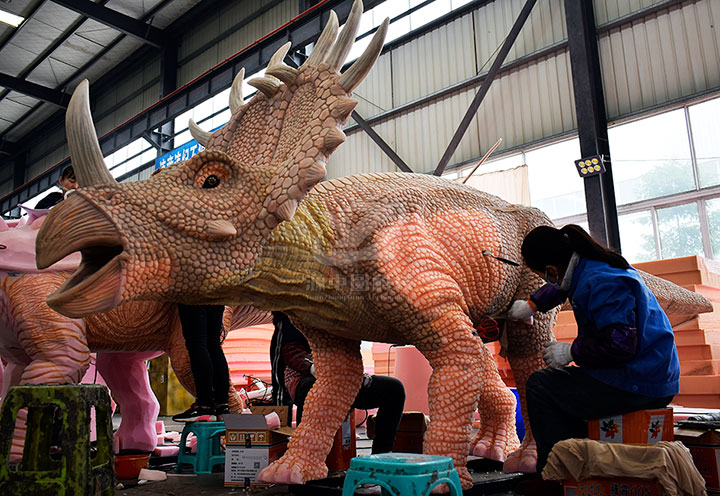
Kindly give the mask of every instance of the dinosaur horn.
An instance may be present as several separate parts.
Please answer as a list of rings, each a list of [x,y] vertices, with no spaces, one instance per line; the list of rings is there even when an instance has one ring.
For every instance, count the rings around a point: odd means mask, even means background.
[[[272,76],[266,76],[268,77],[256,78],[249,81],[248,80],[248,84],[256,88],[264,94],[270,99],[278,90],[280,86],[278,81]]]
[[[308,66],[318,65],[324,61],[337,36],[338,30],[338,21],[337,16],[334,11],[331,11],[328,21],[315,46],[312,52],[305,62],[302,64],[301,68]]]
[[[266,70],[266,75],[275,77],[284,83],[288,85],[292,84],[295,80],[297,76],[297,69],[290,67],[282,62],[291,46],[291,42],[288,42],[280,47],[273,56],[270,61]]]
[[[338,83],[349,93],[353,91],[365,77],[372,67],[381,51],[387,31],[389,23],[389,18],[386,18],[379,27],[368,47],[359,58],[355,61],[351,67],[340,76]]]
[[[245,73],[245,69],[241,68],[237,75],[235,77],[233,81],[229,101],[229,106],[232,113],[236,113],[234,112],[243,106],[242,82],[243,83]]]
[[[333,71],[338,71],[344,62],[351,49],[357,34],[363,12],[363,4],[361,0],[355,0],[352,6],[346,22],[336,44],[332,49],[327,61]]]
[[[108,185],[117,185],[117,182],[106,167],[90,112],[89,93],[89,84],[88,80],[83,80],[76,88],[69,103],[66,115],[66,131],[69,150],[74,171],[80,187]]]
[[[207,144],[212,136],[212,133],[203,130],[195,123],[193,119],[189,119],[189,130],[192,136],[198,143],[207,148]]]

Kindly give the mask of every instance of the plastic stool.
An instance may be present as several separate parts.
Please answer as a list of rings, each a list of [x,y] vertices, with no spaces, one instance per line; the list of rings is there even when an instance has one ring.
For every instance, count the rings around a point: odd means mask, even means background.
[[[457,496],[462,496],[462,490],[460,480],[451,458],[442,456],[405,453],[386,453],[353,458],[344,481],[342,496],[352,496],[358,485],[365,484],[372,484],[381,486],[382,495],[413,496],[428,496],[436,485],[446,483],[450,489],[450,494]]]
[[[225,422],[194,422],[190,423],[186,423],[181,436],[176,472],[180,472],[182,463],[192,464],[194,473],[203,474],[207,474],[212,473],[212,469],[216,465],[225,463],[225,454],[222,450],[220,440],[220,436],[226,432]],[[197,444],[196,453],[186,453],[186,439],[191,432],[197,437]]]
[[[0,494],[5,495],[49,494],[63,496],[96,495],[114,495],[115,477],[112,450],[112,432],[110,398],[106,387],[101,385],[67,385],[39,386],[19,386],[11,388],[3,403],[0,418]],[[9,459],[18,411],[27,407],[26,436],[21,463],[17,466],[9,466]],[[61,451],[56,460],[50,456],[50,449],[53,443],[53,430],[57,411],[61,415],[62,429],[60,436]],[[97,439],[95,456],[91,456],[90,443],[91,406],[95,407]]]

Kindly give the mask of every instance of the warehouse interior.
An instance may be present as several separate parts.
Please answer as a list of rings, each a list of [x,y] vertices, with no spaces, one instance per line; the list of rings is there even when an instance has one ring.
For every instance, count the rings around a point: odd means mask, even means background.
[[[382,49],[367,77],[351,92],[357,104],[342,130],[346,139],[328,159],[326,182],[361,174],[412,173],[443,178],[496,196],[511,204],[540,209],[555,226],[579,225],[600,244],[620,253],[633,266],[703,296],[717,308],[720,296],[720,2],[708,0],[365,0],[356,38],[340,72],[346,71],[370,45],[389,19]],[[102,156],[111,176],[120,184],[144,181],[205,151],[191,120],[204,132],[221,131],[233,115],[233,82],[240,73],[243,105],[264,92],[248,82],[263,77],[273,55],[289,43],[281,62],[296,70],[309,60],[334,12],[342,27],[353,9],[353,0],[253,0],[226,2],[215,0],[0,0],[0,34],[0,213],[7,226],[31,222],[38,203],[52,192],[65,193],[58,182],[73,163],[66,133],[66,115],[74,90],[88,80],[89,104]],[[702,314],[670,316],[680,367],[679,390],[671,404],[684,414],[711,414],[720,407],[720,330],[714,309]],[[271,381],[269,348],[274,326],[267,315],[243,328],[225,326],[224,348],[235,390],[265,389]],[[159,382],[166,383],[159,409],[168,429],[184,427],[169,418],[191,404],[165,355],[149,359],[150,382],[157,397]],[[473,486],[465,494],[532,494],[528,474],[507,478],[497,465],[486,466],[474,458]],[[217,473],[197,477],[119,486],[118,493],[153,494],[172,482],[177,494],[202,488],[206,495],[234,492]],[[399,346],[362,340],[361,350],[366,373],[398,377]],[[261,494],[342,494],[342,481],[253,487],[244,491]],[[579,330],[568,303],[554,322],[554,339],[571,344]],[[485,343],[506,385],[517,387],[501,339]],[[0,340],[7,387],[12,381],[11,367],[19,347]],[[358,433],[366,432],[367,422],[358,414]],[[368,455],[369,440],[362,435],[358,441]],[[17,273],[3,264],[0,273]],[[9,334],[11,316],[1,331]],[[495,473],[491,482],[478,474]],[[408,403],[413,396],[404,380]]]

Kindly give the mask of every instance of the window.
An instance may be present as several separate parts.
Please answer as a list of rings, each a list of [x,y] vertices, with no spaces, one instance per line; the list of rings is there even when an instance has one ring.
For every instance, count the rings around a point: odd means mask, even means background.
[[[620,242],[623,256],[631,263],[643,262],[657,259],[657,254],[655,244],[655,238],[652,219],[652,213],[648,210],[619,216],[618,220],[620,236]]]
[[[561,218],[584,213],[586,208],[583,179],[575,172],[574,160],[578,159],[580,155],[579,142],[577,138],[530,151],[526,153],[526,161],[529,175],[531,204],[542,210],[551,218]]]
[[[698,211],[696,201],[685,204],[666,208],[658,209],[657,216],[662,258],[671,258],[704,254]]]
[[[705,206],[707,214],[710,239],[713,253],[713,257],[717,260],[720,259],[720,198],[713,198],[715,199],[705,201]]]
[[[689,107],[688,111],[690,120],[698,172],[699,185],[701,188],[720,184],[720,98]]]
[[[621,205],[647,199],[660,197],[695,189],[690,147],[684,110],[676,110],[609,129],[609,137],[617,205]]]

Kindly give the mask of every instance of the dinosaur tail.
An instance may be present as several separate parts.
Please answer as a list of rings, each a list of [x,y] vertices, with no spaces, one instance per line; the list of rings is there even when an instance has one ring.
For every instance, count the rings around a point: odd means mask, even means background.
[[[655,296],[659,303],[670,319],[674,326],[696,317],[698,313],[712,312],[713,308],[712,303],[701,294],[685,289],[680,286],[661,278],[642,271],[637,271],[640,273],[648,287]]]

